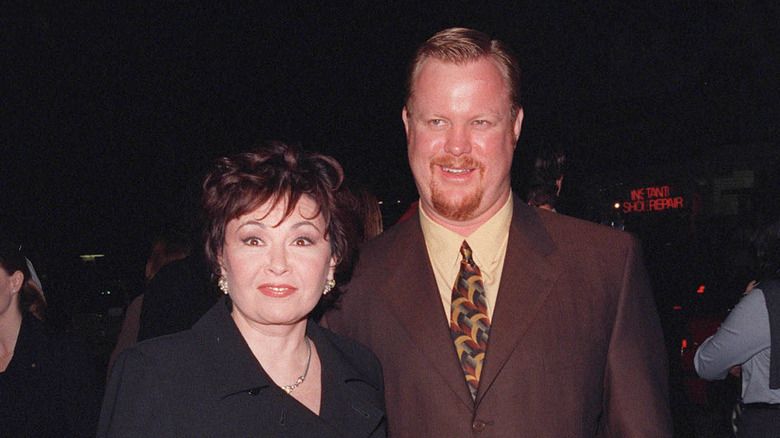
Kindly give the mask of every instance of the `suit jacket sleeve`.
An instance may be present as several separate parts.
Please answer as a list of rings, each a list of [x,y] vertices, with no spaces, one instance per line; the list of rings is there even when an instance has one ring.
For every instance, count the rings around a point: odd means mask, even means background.
[[[632,237],[622,271],[622,279],[617,304],[615,321],[610,341],[604,380],[604,410],[602,418],[602,436],[613,437],[672,437],[672,428],[668,406],[666,353],[661,329],[649,283],[648,276],[642,263],[638,243]]]

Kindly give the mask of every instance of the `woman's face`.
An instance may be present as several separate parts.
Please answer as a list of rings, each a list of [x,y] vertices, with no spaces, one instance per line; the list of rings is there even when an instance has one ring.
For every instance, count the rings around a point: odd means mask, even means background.
[[[280,202],[271,210],[268,202],[251,212],[231,221],[227,224],[223,249],[219,259],[223,275],[227,280],[230,296],[234,304],[232,315],[240,329],[260,325],[293,325],[305,321],[320,299],[326,281],[333,278],[336,261],[325,233],[326,224],[321,213],[313,217],[318,208],[312,198],[305,196],[300,199],[290,216],[280,223],[284,213],[284,202]]]

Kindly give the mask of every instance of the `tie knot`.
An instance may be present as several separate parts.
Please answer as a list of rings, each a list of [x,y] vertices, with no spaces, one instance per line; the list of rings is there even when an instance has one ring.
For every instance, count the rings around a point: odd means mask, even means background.
[[[468,263],[473,263],[472,256],[472,250],[466,241],[464,240],[460,249],[460,252],[462,256],[464,261]]]

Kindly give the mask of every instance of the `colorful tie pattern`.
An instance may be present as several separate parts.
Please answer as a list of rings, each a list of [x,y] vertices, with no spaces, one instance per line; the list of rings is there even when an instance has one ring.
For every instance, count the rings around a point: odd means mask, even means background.
[[[480,270],[473,261],[471,249],[465,240],[460,249],[462,256],[461,267],[452,292],[451,318],[450,320],[451,332],[472,398],[475,398],[481,373],[489,334],[490,322],[487,311],[487,302]]]

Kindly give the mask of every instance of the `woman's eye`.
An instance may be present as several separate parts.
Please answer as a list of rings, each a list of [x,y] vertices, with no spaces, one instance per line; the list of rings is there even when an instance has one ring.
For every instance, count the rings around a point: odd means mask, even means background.
[[[245,243],[250,246],[258,246],[262,244],[262,242],[259,238],[253,237],[248,238],[244,239],[244,243]]]
[[[313,240],[307,237],[300,237],[296,239],[295,238],[294,245],[299,246],[307,246],[313,244]]]

